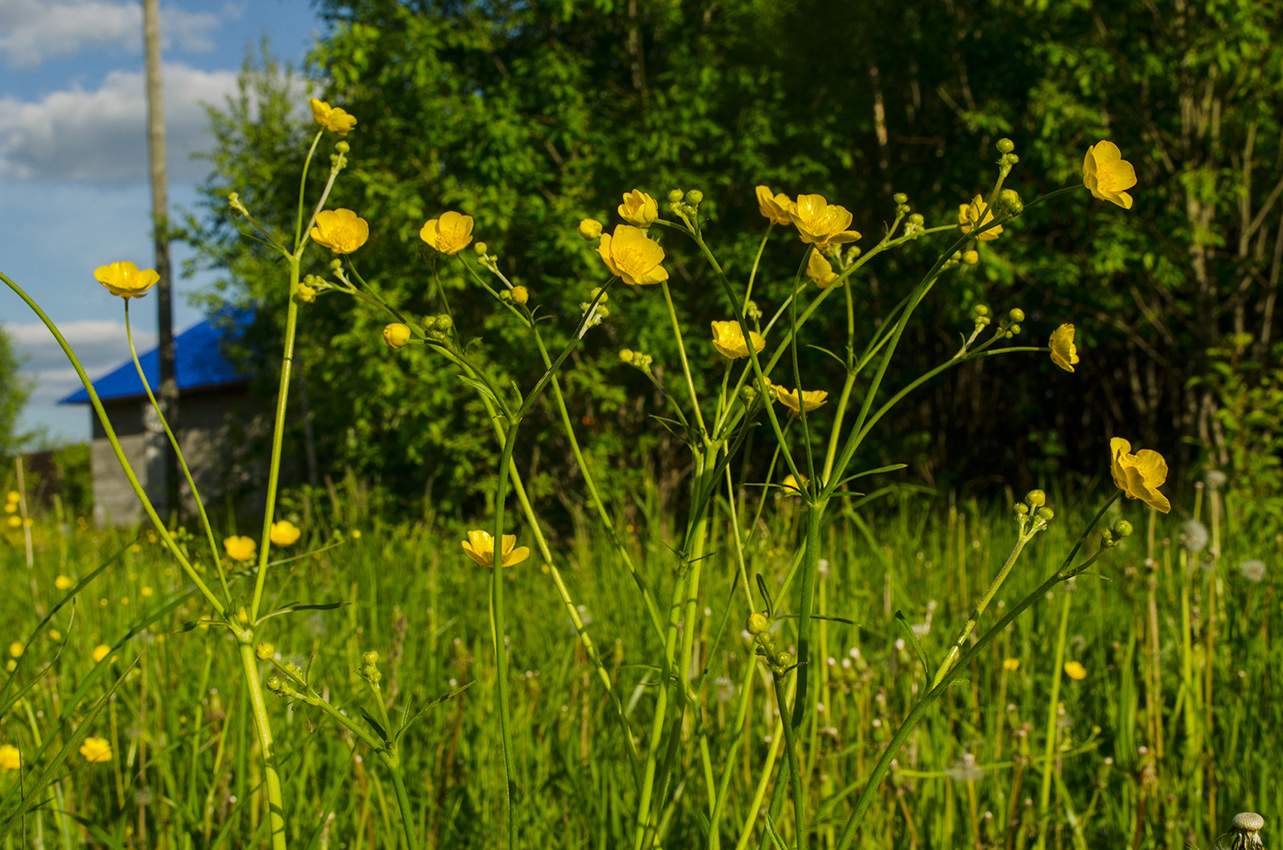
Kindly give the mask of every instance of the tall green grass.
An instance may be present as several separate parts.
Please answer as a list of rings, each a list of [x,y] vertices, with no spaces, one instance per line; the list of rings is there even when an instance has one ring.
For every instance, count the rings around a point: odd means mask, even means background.
[[[977,659],[911,735],[861,831],[862,847],[1174,847],[1211,841],[1241,810],[1278,811],[1281,717],[1272,697],[1280,658],[1271,636],[1279,539],[1273,529],[1239,530],[1209,499],[1198,507],[1213,537],[1199,554],[1183,549],[1181,519],[1159,516],[1149,544],[1148,509],[1132,501],[1114,507],[1138,532],[1016,622]],[[239,687],[227,630],[199,623],[200,603],[148,533],[98,532],[52,514],[35,518],[30,568],[21,532],[7,531],[1,548],[0,644],[29,643],[0,704],[21,696],[3,715],[0,740],[30,753],[47,740],[50,754],[85,734],[109,739],[114,759],[91,767],[71,747],[50,785],[17,822],[4,847],[232,848],[261,846],[268,827],[257,788],[263,777],[246,693]],[[491,848],[501,843],[504,783],[488,629],[488,576],[460,550],[461,529],[385,521],[362,512],[359,499],[323,503],[293,500],[294,520],[307,530],[297,551],[339,544],[282,566],[267,611],[295,602],[344,604],[271,619],[258,634],[348,716],[377,716],[359,672],[363,652],[377,650],[390,712],[415,711],[457,687],[467,689],[434,707],[408,731],[400,750],[419,841],[429,848]],[[822,531],[830,558],[821,566],[817,602],[819,712],[801,726],[801,775],[816,847],[834,845],[865,776],[899,722],[931,683],[895,613],[902,612],[933,662],[939,661],[1012,545],[1017,529],[1008,505],[948,502],[904,489],[860,512],[831,510]],[[527,847],[614,849],[632,841],[636,803],[626,743],[547,572],[535,558],[505,573],[517,829]],[[655,847],[706,847],[712,802],[694,742],[705,731],[713,765],[734,764],[721,823],[721,846],[733,848],[759,786],[769,804],[783,756],[763,775],[778,712],[771,675],[754,655],[743,625],[706,613],[726,610],[737,573],[722,502],[713,515],[697,622],[689,622],[712,698],[689,711]],[[292,846],[396,848],[404,842],[392,788],[367,747],[315,709],[279,698],[271,701]],[[586,518],[560,547],[568,559],[563,575],[609,668],[634,730],[648,728],[659,670],[645,662],[662,652],[636,589],[605,534]],[[1094,497],[1053,505],[1057,518],[1031,544],[981,622],[982,631],[1055,569],[1100,501]],[[804,531],[801,505],[774,489],[744,492],[738,515],[751,517],[761,497],[771,520],[749,539],[747,568],[773,591],[788,570]],[[677,564],[671,528],[638,512],[629,526],[632,559],[665,599]],[[30,769],[0,773],[0,824],[19,810]],[[792,645],[797,621],[780,610],[772,628],[779,646]],[[78,581],[111,562],[70,599],[54,585],[59,574]],[[1251,558],[1270,565],[1258,583],[1238,567]],[[736,723],[734,694],[750,689],[745,724]],[[232,587],[248,606],[253,582],[241,576]],[[1068,610],[1063,659],[1055,657],[1061,617]],[[1081,681],[1064,675],[1065,660],[1087,669]],[[772,846],[760,822],[749,846]],[[100,665],[91,656],[100,643],[116,647]],[[781,817],[782,840],[789,843],[792,817]],[[38,622],[60,602],[66,602],[34,636]]]

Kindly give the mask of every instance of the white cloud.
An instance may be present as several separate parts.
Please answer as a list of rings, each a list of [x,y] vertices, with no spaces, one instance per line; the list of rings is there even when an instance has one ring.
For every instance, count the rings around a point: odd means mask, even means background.
[[[82,386],[79,377],[52,335],[43,324],[37,322],[0,325],[8,336],[18,357],[25,360],[19,374],[34,380],[33,392],[28,403],[30,408],[46,408]],[[95,380],[123,363],[129,356],[124,323],[118,320],[78,320],[61,322],[58,326],[90,377]],[[157,345],[154,331],[134,329],[134,341],[140,355]]]
[[[98,182],[123,182],[147,179],[146,105],[143,73],[113,70],[96,91],[86,91],[76,88],[53,93],[36,102],[23,102],[13,98],[0,98],[0,176],[21,179],[47,179]],[[190,159],[193,152],[210,149],[205,105],[222,106],[226,97],[236,92],[237,71],[207,72],[176,64],[164,66],[164,79],[168,161],[171,182],[200,181],[208,171],[208,164]]]
[[[105,0],[3,0],[0,4],[0,55],[10,67],[35,67],[50,58],[70,55],[86,49],[126,51],[140,54],[142,45],[142,11],[140,2],[109,2]],[[208,51],[215,49],[210,34],[221,25],[220,15],[209,12],[188,12],[170,5],[161,8],[162,49]],[[229,4],[224,7],[224,16],[235,17],[240,13],[236,7]]]

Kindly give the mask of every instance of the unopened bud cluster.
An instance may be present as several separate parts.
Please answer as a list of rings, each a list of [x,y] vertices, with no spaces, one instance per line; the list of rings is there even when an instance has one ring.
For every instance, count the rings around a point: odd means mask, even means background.
[[[579,306],[585,317],[580,333],[581,337],[589,329],[597,326],[610,315],[610,310],[607,304],[610,295],[600,287],[596,287],[591,290],[589,301],[581,302]]]
[[[359,672],[361,676],[373,686],[377,688],[382,677],[381,671],[378,670],[376,666],[379,660],[379,656],[378,652],[372,650],[364,653],[362,657],[363,665]]]
[[[446,342],[453,327],[453,320],[449,315],[440,314],[426,317],[422,324],[425,333],[429,341]]]
[[[1132,534],[1134,529],[1132,525],[1129,521],[1119,519],[1111,528],[1107,529],[1102,532],[1102,546],[1108,548],[1115,547],[1121,544],[1122,540]]]
[[[692,218],[696,216],[698,209],[704,198],[702,191],[698,190],[685,191],[678,189],[673,189],[667,195],[668,204],[666,209],[675,214],[687,218]]]
[[[1014,308],[1009,311],[1007,316],[999,321],[996,335],[1002,338],[1011,338],[1021,333],[1022,329],[1020,323],[1024,321],[1026,317],[1025,312],[1019,308]]]
[[[648,374],[650,373],[653,360],[651,355],[625,348],[620,350],[619,354],[619,358],[622,363],[632,366]]]
[[[1027,531],[1031,535],[1044,529],[1048,523],[1054,518],[1054,511],[1046,505],[1046,493],[1042,490],[1036,489],[1028,492],[1022,502],[1018,502],[1013,508],[1020,526],[1022,536]]]
[[[777,651],[775,640],[769,631],[771,623],[767,615],[761,612],[753,612],[747,620],[746,629],[753,639],[756,654],[764,658],[776,675],[783,675],[793,664],[793,657],[788,651]]]

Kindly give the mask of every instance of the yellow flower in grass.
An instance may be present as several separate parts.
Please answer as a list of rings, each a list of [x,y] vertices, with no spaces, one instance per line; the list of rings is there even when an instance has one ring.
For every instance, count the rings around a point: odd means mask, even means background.
[[[1122,159],[1120,149],[1111,141],[1103,140],[1097,144],[1089,147],[1084,159],[1083,170],[1083,184],[1095,198],[1113,203],[1125,209],[1131,209],[1134,199],[1125,191],[1137,184],[1135,169],[1131,163]]]
[[[629,225],[617,225],[613,235],[603,233],[597,251],[610,271],[621,278],[627,284],[633,286],[657,284],[667,280],[668,274],[661,264],[666,254],[659,244],[645,235],[639,228]]]
[[[6,497],[7,503],[15,503],[19,502],[21,498],[21,494],[17,491],[8,491]]]
[[[111,653],[111,647],[105,644],[100,644],[93,651],[92,656],[95,663],[99,663]]]
[[[1165,459],[1156,451],[1144,449],[1132,454],[1129,440],[1116,437],[1110,441],[1111,470],[1115,484],[1128,498],[1140,500],[1164,513],[1170,512],[1170,502],[1158,489],[1166,480],[1168,469]]]
[[[248,561],[254,558],[257,546],[254,540],[246,536],[232,536],[225,539],[223,543],[227,555],[235,561]]]
[[[0,745],[0,771],[12,771],[20,769],[22,762],[21,752],[15,746],[6,744],[7,745]]]
[[[784,226],[789,226],[793,223],[788,211],[794,202],[784,193],[773,193],[766,185],[760,185],[755,188],[760,213],[772,223]]]
[[[739,359],[749,357],[749,351],[739,321],[713,321],[711,323],[714,346],[722,355],[730,359]],[[761,334],[751,330],[749,336],[755,352],[761,352],[765,345],[765,341]]]
[[[658,204],[654,198],[639,190],[633,190],[623,195],[623,203],[618,206],[617,210],[619,215],[627,222],[636,227],[644,229],[649,227],[658,218]]]
[[[22,518],[15,514],[7,517],[7,523],[10,528],[19,528],[22,524]]]
[[[1020,663],[1020,659],[1012,657],[1004,659],[1002,667],[1003,666],[1004,671],[1013,672],[1019,669]]]
[[[1079,661],[1069,661],[1064,664],[1064,672],[1072,679],[1079,681],[1085,679],[1087,675],[1087,670]]]
[[[977,194],[969,204],[960,204],[958,218],[960,226],[960,231],[964,234],[970,233],[975,228],[984,226],[993,221],[992,208],[986,208],[987,203],[981,195]],[[996,240],[1003,230],[1003,226],[999,225],[978,234],[975,238],[981,242],[986,242]],[[985,208],[985,213],[981,221],[981,208]]]
[[[357,122],[356,118],[341,108],[331,106],[327,103],[315,98],[310,98],[309,103],[315,121],[325,129],[341,135],[345,135],[354,128]]]
[[[785,495],[796,497],[803,495],[802,489],[807,486],[808,480],[804,478],[801,479],[799,485],[799,479],[791,473],[784,478],[781,486]]]
[[[112,757],[112,753],[110,745],[106,739],[98,737],[87,737],[79,749],[80,754],[90,763],[104,763],[110,761]]]
[[[13,641],[9,647],[9,653],[14,659],[21,657],[25,651],[25,647],[23,643],[18,641]]]
[[[369,236],[368,222],[357,216],[353,210],[342,208],[334,210],[324,210],[317,214],[314,226],[309,233],[313,241],[332,250],[336,254],[351,254],[365,244]]]
[[[428,220],[420,230],[419,235],[422,241],[444,254],[455,255],[471,243],[474,221],[472,217],[455,211],[447,211],[438,218]]]
[[[494,541],[492,535],[482,530],[472,530],[467,533],[468,540],[462,541],[462,548],[474,562],[483,567],[492,567],[494,563]],[[528,547],[515,547],[517,536],[504,534],[502,540],[502,567],[513,566],[527,559],[531,553]]]
[[[817,250],[813,250],[808,261],[806,272],[807,277],[814,281],[820,289],[825,289],[837,279],[838,275],[834,272],[831,264],[825,256]]]
[[[273,523],[269,535],[272,545],[280,547],[290,546],[299,540],[302,531],[287,519]]]
[[[66,590],[72,587],[74,583],[70,577],[63,575],[58,575],[55,579],[54,585],[57,590]]]
[[[1073,324],[1066,323],[1058,327],[1052,334],[1049,341],[1051,361],[1057,366],[1071,373],[1075,371],[1073,366],[1080,361],[1074,341],[1075,328]]]
[[[807,412],[815,410],[827,402],[828,391],[801,391],[800,396],[797,390],[788,390],[776,384],[775,389],[778,400],[788,408],[796,413],[800,413],[804,406]]]
[[[94,272],[94,277],[113,294],[127,299],[131,297],[142,297],[159,279],[158,273],[151,269],[140,270],[134,263],[127,261],[120,261],[98,267]]]
[[[857,241],[862,237],[858,231],[847,230],[854,217],[845,207],[828,203],[823,196],[816,194],[800,194],[788,210],[791,221],[797,228],[803,242],[815,245],[818,250],[823,250],[831,244],[841,244]]]

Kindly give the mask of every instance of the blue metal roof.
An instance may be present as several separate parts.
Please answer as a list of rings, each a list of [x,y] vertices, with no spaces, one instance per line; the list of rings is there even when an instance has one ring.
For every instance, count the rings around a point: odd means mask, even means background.
[[[175,336],[175,369],[179,392],[209,388],[246,381],[251,376],[238,370],[223,354],[224,343],[237,341],[254,318],[253,310],[228,308]],[[128,361],[92,383],[101,400],[116,400],[145,395],[145,389],[132,360]],[[154,348],[140,355],[139,361],[153,392],[159,392],[159,349]],[[57,404],[87,404],[90,400],[87,390],[82,388],[60,400]]]

